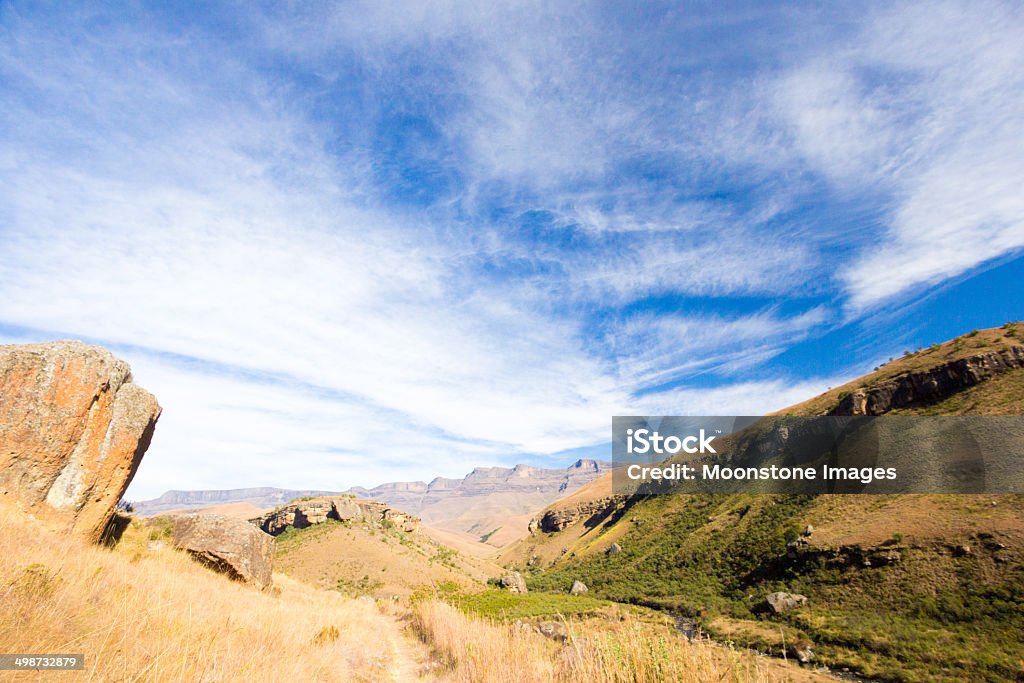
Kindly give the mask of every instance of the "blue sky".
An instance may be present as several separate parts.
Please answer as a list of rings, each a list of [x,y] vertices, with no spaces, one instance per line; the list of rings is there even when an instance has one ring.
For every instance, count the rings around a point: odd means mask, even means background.
[[[528,462],[560,467],[578,453],[602,454],[614,414],[755,414],[783,407],[871,369],[879,360],[977,328],[1024,317],[1024,11],[1019,3],[816,4],[445,2],[133,4],[86,8],[3,1],[0,5],[0,343],[79,338],[108,346],[131,362],[137,381],[157,395],[166,412],[129,496],[146,499],[169,488],[219,488],[255,485],[335,488],[464,473],[476,465]]]

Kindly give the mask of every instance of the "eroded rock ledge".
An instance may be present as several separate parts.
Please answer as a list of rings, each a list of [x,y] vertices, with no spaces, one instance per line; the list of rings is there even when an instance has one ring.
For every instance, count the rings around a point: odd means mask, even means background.
[[[628,499],[625,495],[614,495],[581,503],[577,505],[547,510],[539,521],[531,520],[529,527],[532,534],[538,528],[544,532],[558,532],[582,520],[588,520],[594,517],[604,517]]]
[[[1024,368],[1024,346],[1012,346],[1001,350],[952,361],[921,372],[907,374],[888,380],[868,389],[855,391],[841,399],[838,405],[826,414],[841,416],[866,415],[880,415],[895,409],[938,402],[960,391],[978,384],[990,378],[1018,368]]]
[[[330,520],[341,521],[364,521],[376,524],[391,523],[403,531],[411,532],[417,529],[420,521],[417,517],[395,510],[382,502],[361,500],[351,496],[324,496],[295,501],[249,521],[267,533],[275,536],[281,534],[289,527],[301,529]]]
[[[147,450],[161,410],[154,396],[133,383],[129,365],[104,349],[72,340],[44,344],[0,346],[0,500],[34,517],[98,541]]]

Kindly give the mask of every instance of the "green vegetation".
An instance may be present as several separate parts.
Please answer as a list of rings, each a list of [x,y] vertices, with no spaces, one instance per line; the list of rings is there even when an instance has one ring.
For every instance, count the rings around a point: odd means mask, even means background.
[[[498,531],[499,531],[501,527],[498,527],[485,534],[480,537],[480,542],[485,543]]]
[[[146,520],[145,525],[148,530],[148,541],[154,541],[168,539],[173,535],[174,523],[170,517],[164,516],[157,516]]]
[[[765,567],[771,565],[786,552],[786,544],[800,533],[792,520],[811,499],[804,496],[725,496],[703,495],[686,497],[684,506],[677,503],[682,497],[658,496],[646,500],[629,511],[641,533],[632,534],[620,553],[615,555],[602,553],[546,571],[534,571],[527,574],[529,588],[548,591],[566,590],[577,578],[605,597],[618,601],[692,613],[711,605],[750,616],[753,605],[737,608],[729,596],[742,596],[764,581]],[[735,520],[731,525],[720,528],[706,524],[712,515]]]
[[[341,593],[350,597],[359,597],[367,595],[371,595],[383,587],[384,582],[377,579],[371,579],[369,575],[365,575],[359,579],[353,580],[338,578],[333,588]]]
[[[548,616],[561,616],[565,617],[591,614],[609,606],[610,601],[584,596],[574,596],[565,594],[535,593],[517,594],[501,589],[491,589],[482,592],[449,596],[445,601],[470,614],[504,620],[509,620]]]
[[[534,601],[546,590],[550,598],[562,598],[574,579],[586,582],[593,597],[641,605],[693,617],[713,637],[768,651],[781,652],[781,640],[810,639],[822,663],[852,668],[870,676],[905,681],[984,679],[1003,680],[1018,675],[1024,628],[1024,567],[993,564],[991,558],[976,554],[960,557],[931,548],[903,547],[904,533],[891,531],[891,540],[881,545],[900,559],[888,566],[868,566],[851,556],[811,553],[791,558],[786,543],[796,540],[813,510],[813,496],[659,496],[637,501],[626,513],[631,521],[628,534],[615,536],[622,553],[593,552],[577,558],[568,557],[549,569],[528,570],[526,576]],[[806,606],[769,618],[761,612],[765,595],[776,590],[799,593],[809,597]],[[591,540],[594,549],[609,544]],[[604,531],[614,528],[616,520],[609,521]],[[878,498],[869,507],[887,502]]]
[[[276,554],[280,556],[292,551],[306,543],[313,542],[332,530],[339,527],[348,526],[347,523],[336,520],[328,519],[321,523],[301,529],[289,526],[280,534],[276,538]]]
[[[456,560],[458,556],[458,552],[450,547],[444,546],[439,546],[435,554],[430,559],[431,563],[437,562],[445,566],[456,567]]]

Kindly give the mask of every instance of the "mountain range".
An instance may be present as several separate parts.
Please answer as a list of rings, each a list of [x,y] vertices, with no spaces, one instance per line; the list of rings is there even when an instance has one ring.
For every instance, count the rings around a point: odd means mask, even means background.
[[[610,471],[610,464],[601,460],[580,459],[565,468],[543,468],[520,464],[513,467],[478,467],[461,479],[437,477],[431,481],[391,482],[371,488],[353,487],[344,491],[296,490],[266,487],[218,490],[168,491],[155,499],[133,503],[134,511],[141,516],[150,516],[174,510],[218,508],[221,512],[226,507],[254,515],[300,497],[350,494],[383,502],[396,508],[419,516],[427,526],[440,531],[442,539],[465,548],[466,542],[502,547],[526,535],[529,521],[536,512]]]

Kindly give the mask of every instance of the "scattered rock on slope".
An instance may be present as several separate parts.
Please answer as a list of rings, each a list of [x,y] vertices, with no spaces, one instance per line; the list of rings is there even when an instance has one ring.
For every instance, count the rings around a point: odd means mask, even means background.
[[[808,600],[804,595],[782,592],[774,592],[766,596],[765,603],[768,609],[774,614],[779,614],[802,605]]]
[[[524,594],[528,592],[525,580],[519,572],[514,571],[499,580],[500,585],[513,593],[519,593]]]
[[[536,628],[538,633],[548,638],[564,643],[568,641],[569,637],[568,631],[565,625],[559,622],[546,621],[538,624]]]
[[[788,648],[788,654],[802,664],[810,663],[814,658],[813,647],[810,641],[801,638],[791,643]]]
[[[582,582],[578,580],[575,580],[572,585],[570,592],[571,595],[580,595],[588,592],[588,587]]]
[[[217,514],[190,513],[170,516],[173,523],[172,544],[187,551],[202,563],[235,579],[266,589],[272,584],[272,569],[276,540],[272,537],[246,521]]]
[[[133,383],[129,366],[104,349],[71,340],[44,344],[0,346],[0,498],[38,517],[98,541],[147,450],[161,409],[154,397]]]

